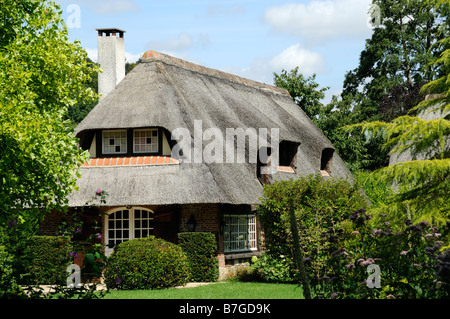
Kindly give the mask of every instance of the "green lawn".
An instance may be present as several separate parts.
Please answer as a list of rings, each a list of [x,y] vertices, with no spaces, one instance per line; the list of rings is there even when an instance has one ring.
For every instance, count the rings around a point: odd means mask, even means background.
[[[103,299],[303,299],[302,288],[296,285],[288,284],[249,283],[235,282],[219,282],[213,284],[189,288],[183,288],[179,289],[175,288],[154,290],[135,290],[123,291],[111,290]]]

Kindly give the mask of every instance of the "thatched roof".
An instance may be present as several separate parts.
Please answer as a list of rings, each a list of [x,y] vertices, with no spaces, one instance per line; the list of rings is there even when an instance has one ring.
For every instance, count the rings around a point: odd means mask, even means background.
[[[218,128],[225,134],[226,128],[269,128],[279,128],[280,141],[285,140],[301,143],[299,149],[296,174],[280,172],[273,175],[273,179],[282,179],[319,172],[322,150],[332,147],[331,143],[296,104],[285,90],[200,66],[153,51],[148,51],[140,62],[89,114],[78,126],[75,132],[82,142],[89,130],[155,127],[162,127],[171,132],[177,128],[186,128],[194,134],[194,120],[202,120],[203,129]],[[70,206],[83,205],[98,188],[109,192],[108,205],[123,205],[207,203],[258,204],[263,188],[256,176],[256,164],[198,164],[181,162],[177,165],[163,166],[99,167],[83,168],[78,184],[80,190],[70,196]],[[332,177],[351,178],[351,173],[336,153],[333,158]]]

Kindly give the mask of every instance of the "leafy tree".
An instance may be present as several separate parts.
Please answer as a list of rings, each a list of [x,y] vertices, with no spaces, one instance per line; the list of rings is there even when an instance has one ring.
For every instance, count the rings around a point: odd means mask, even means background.
[[[35,227],[42,213],[66,204],[68,194],[74,189],[78,168],[85,158],[85,153],[78,148],[76,140],[71,132],[69,122],[65,120],[68,108],[81,100],[93,100],[97,97],[94,91],[83,84],[90,81],[89,75],[91,70],[87,62],[87,54],[78,41],[69,42],[67,29],[61,17],[62,12],[57,4],[52,2],[33,0],[1,0],[0,5],[0,23],[2,30],[0,37],[0,171],[0,225],[6,225],[15,215],[20,224],[32,223]]]
[[[283,88],[289,92],[295,103],[301,107],[301,108],[311,120],[316,121],[322,107],[321,99],[325,97],[324,92],[329,88],[324,88],[318,89],[319,84],[315,82],[315,73],[313,76],[305,78],[305,76],[299,72],[299,66],[290,71],[282,70],[281,74],[274,73],[274,84],[278,87]]]
[[[408,91],[414,89],[414,85],[428,82],[434,79],[441,69],[439,65],[430,65],[432,60],[438,52],[433,44],[448,35],[448,28],[443,29],[444,24],[439,15],[441,8],[425,5],[420,1],[402,0],[373,0],[373,4],[378,5],[381,11],[381,26],[376,28],[371,38],[366,41],[365,49],[361,52],[359,66],[354,70],[347,73],[344,83],[343,95],[355,95],[362,94],[365,98],[364,102],[360,104],[360,120],[379,120],[379,104],[385,94],[389,93],[394,86],[404,86]],[[406,114],[407,110],[402,115]]]

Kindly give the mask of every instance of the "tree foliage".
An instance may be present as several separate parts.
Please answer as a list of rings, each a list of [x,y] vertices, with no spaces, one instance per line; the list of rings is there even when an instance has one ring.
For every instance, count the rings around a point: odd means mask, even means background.
[[[310,77],[305,77],[300,71],[298,66],[289,72],[283,69],[280,74],[274,73],[274,84],[278,87],[283,88],[289,92],[295,103],[301,107],[301,108],[311,120],[316,121],[322,107],[321,100],[325,97],[324,93],[328,88],[319,88],[319,84],[315,82],[315,74]]]
[[[390,123],[376,121],[354,125],[363,131],[380,132],[386,136],[384,148],[390,150],[392,154],[401,154],[406,152],[410,153],[410,160],[384,168],[379,172],[385,180],[397,185],[398,191],[391,199],[391,204],[387,207],[393,215],[397,214],[417,221],[424,220],[432,220],[442,223],[450,219],[450,203],[447,198],[450,193],[450,116],[450,38],[444,37],[434,44],[432,49],[441,53],[429,64],[434,68],[440,70],[441,76],[423,86],[422,93],[427,94],[431,97],[420,103],[412,110],[423,114],[432,113],[436,115],[431,119],[407,115],[396,118]],[[434,8],[438,9],[445,5],[446,10],[442,11],[442,18],[445,22],[438,31],[446,34],[450,24],[448,1],[444,0],[436,1],[428,1],[425,5],[432,4]]]
[[[61,17],[62,12],[58,6],[52,2],[42,1],[17,1],[1,0],[0,5],[0,22],[2,29],[0,40],[0,178],[0,219],[4,225],[13,215],[26,208],[21,214],[30,218],[39,212],[62,206],[66,203],[68,194],[74,189],[77,175],[77,168],[85,160],[85,154],[77,146],[77,142],[70,129],[69,123],[65,120],[68,108],[81,100],[94,100],[96,96],[92,89],[86,88],[83,83],[90,81],[86,52],[77,41],[69,43],[67,29]]]
[[[429,64],[439,53],[434,44],[444,37],[448,36],[448,28],[443,29],[445,25],[439,15],[443,8],[423,4],[421,1],[401,0],[373,0],[373,4],[379,6],[381,13],[381,25],[375,29],[371,38],[366,41],[366,45],[360,56],[359,66],[346,74],[343,95],[356,95],[361,94],[365,97],[364,102],[360,104],[360,120],[379,120],[379,104],[385,94],[389,93],[395,86],[402,86],[409,91],[414,89],[415,84],[425,83],[434,80],[442,70],[441,66]]]

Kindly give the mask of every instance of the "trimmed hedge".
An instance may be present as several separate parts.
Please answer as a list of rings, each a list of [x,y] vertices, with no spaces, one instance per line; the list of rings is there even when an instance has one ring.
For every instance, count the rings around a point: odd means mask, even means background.
[[[179,244],[187,255],[189,261],[189,265],[191,273],[191,281],[204,282],[217,281],[219,275],[218,260],[216,256],[217,246],[215,235],[208,232],[191,232],[187,233],[178,233]]]
[[[68,265],[73,262],[67,257],[72,248],[72,244],[69,238],[60,236],[34,236],[30,238],[29,243],[25,251],[25,256],[29,261],[27,264],[26,283],[40,285],[45,284],[50,285],[65,284],[68,276],[66,270]]]
[[[108,288],[127,290],[136,289],[151,289],[172,287],[186,284],[189,280],[189,266],[187,256],[179,246],[161,239],[150,236],[151,237],[135,239],[123,242],[115,247],[114,251],[107,260],[104,276],[106,284]]]

